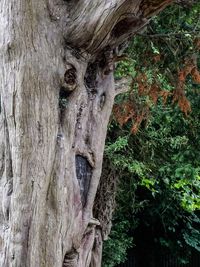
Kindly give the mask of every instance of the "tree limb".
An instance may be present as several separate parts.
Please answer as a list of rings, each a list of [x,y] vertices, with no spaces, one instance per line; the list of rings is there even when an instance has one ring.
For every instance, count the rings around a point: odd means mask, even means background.
[[[130,90],[130,87],[132,79],[131,77],[123,77],[122,79],[118,80],[115,81],[115,90],[116,94],[114,95],[116,95],[127,92]]]

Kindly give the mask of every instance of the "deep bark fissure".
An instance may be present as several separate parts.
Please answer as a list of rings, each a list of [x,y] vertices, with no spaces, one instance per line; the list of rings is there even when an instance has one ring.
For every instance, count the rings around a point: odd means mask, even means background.
[[[4,163],[2,166],[2,171],[1,169],[2,176],[5,171],[5,176],[3,193],[2,198],[2,210],[5,222],[8,223],[10,215],[10,205],[11,195],[13,191],[13,172],[11,152],[10,148],[9,137],[9,133],[7,121],[7,118],[5,118],[4,121],[4,130],[5,146],[3,150],[2,156],[3,156]]]
[[[90,164],[87,159],[84,156],[80,155],[76,155],[76,175],[79,183],[81,198],[83,207],[84,207],[87,199],[87,196],[89,188],[92,175],[92,168]]]
[[[62,113],[63,108],[64,110],[66,106],[68,101],[69,101],[69,98],[68,97],[70,96],[71,92],[66,91],[64,87],[62,87],[60,88],[59,97],[59,107],[61,110],[60,112]],[[62,117],[62,114],[61,115],[60,117]]]
[[[91,62],[93,63],[88,63],[88,65],[84,78],[85,83],[87,92],[89,93],[87,94],[91,94],[96,93],[96,85],[97,87],[96,80],[98,67],[98,63],[96,62]]]
[[[63,265],[61,266],[66,267],[72,267],[77,265],[78,261],[78,253],[73,247],[71,251],[66,253],[64,258]]]

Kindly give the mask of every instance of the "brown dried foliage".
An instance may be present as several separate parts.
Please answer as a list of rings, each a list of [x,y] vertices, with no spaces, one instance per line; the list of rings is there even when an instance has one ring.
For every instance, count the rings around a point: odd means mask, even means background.
[[[171,94],[169,91],[163,90],[160,87],[155,78],[152,84],[150,84],[148,83],[147,76],[143,73],[141,74],[140,74],[136,77],[135,82],[137,83],[138,87],[138,92],[139,96],[149,96],[150,98],[153,102],[155,105],[157,102],[159,97],[161,97],[163,101],[164,105],[166,103],[167,99]]]
[[[113,113],[115,120],[119,123],[121,127],[127,123],[129,121],[131,121],[132,125],[131,132],[134,134],[136,134],[143,120],[147,120],[149,113],[149,106],[142,106],[137,103],[132,94],[130,98],[130,99],[119,105],[120,104],[115,104],[113,108]]]
[[[131,119],[137,118],[136,117],[136,107],[134,107],[134,105],[129,99],[128,101],[121,104],[122,105],[115,104],[113,108],[113,113],[115,118],[120,125],[121,127]]]
[[[164,105],[165,105],[169,96],[172,96],[172,102],[177,103],[181,111],[182,111],[187,117],[191,111],[191,107],[190,103],[185,94],[184,88],[187,76],[190,75],[193,81],[200,84],[200,73],[197,68],[197,64],[194,56],[185,60],[184,67],[178,71],[178,79],[176,87],[174,91],[172,92],[166,90],[162,90],[156,78],[156,74],[152,83],[149,83],[147,75],[143,72],[138,74],[136,78],[132,82],[132,88],[136,83],[138,87],[138,96],[148,96],[156,106],[159,97],[161,97]],[[142,122],[148,118],[150,108],[147,104],[142,107],[135,101],[133,101],[133,94],[131,98],[122,104],[115,104],[113,110],[114,117],[121,127],[129,121],[132,121],[131,133],[136,134]],[[195,42],[196,47],[200,50],[200,39],[197,39]],[[160,54],[159,57],[154,58],[155,63],[160,60]]]
[[[194,44],[196,49],[199,50],[200,50],[200,39],[198,36],[196,39],[195,37]]]
[[[174,91],[173,96],[173,103],[177,102],[179,107],[183,113],[187,116],[191,111],[191,107],[190,103],[185,95],[185,93],[184,89],[187,76],[190,75],[194,82],[199,83],[200,85],[200,74],[197,68],[197,65],[195,57],[191,57],[191,58],[185,60],[185,64],[183,68],[182,69],[178,71],[178,80],[176,88]]]

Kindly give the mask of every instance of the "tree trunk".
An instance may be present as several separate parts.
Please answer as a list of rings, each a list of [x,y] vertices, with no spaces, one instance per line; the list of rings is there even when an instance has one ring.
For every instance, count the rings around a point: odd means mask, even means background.
[[[94,219],[92,214],[94,200],[101,173],[102,160],[107,126],[115,95],[119,92],[115,90],[113,74],[113,64],[116,52],[116,47],[147,24],[148,19],[173,1],[169,0],[116,0],[110,1],[94,0],[0,0],[0,94],[1,98],[0,109],[0,196],[2,200],[2,206],[0,210],[0,266],[7,267],[48,267],[61,266],[72,267],[101,266],[101,248],[102,240],[101,227],[98,221]]]

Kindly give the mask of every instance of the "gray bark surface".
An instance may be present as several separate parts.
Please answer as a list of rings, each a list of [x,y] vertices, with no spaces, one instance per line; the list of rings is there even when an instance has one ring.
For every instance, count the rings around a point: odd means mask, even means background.
[[[147,24],[149,18],[171,3],[171,0],[104,0],[71,0],[67,1],[55,0],[0,0],[0,152],[0,197],[1,201],[0,214],[0,267],[54,267],[58,266],[75,267],[96,267],[101,266],[101,258],[102,236],[100,222],[93,217],[93,204],[100,178],[106,131],[116,93],[113,75],[113,60],[116,47],[138,31]]]

